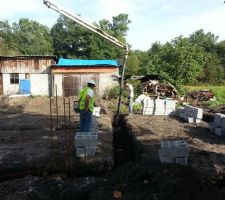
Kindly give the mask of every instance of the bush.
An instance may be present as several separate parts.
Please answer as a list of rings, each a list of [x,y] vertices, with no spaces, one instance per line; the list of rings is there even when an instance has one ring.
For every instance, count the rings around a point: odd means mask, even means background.
[[[111,88],[109,88],[105,90],[103,97],[105,99],[117,99],[119,95],[120,91],[120,90],[119,86],[114,86]]]

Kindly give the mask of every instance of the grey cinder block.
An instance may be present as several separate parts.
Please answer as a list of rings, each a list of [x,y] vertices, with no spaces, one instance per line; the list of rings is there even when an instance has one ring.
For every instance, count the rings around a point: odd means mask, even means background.
[[[175,163],[178,164],[185,166],[187,166],[187,157],[176,157],[175,159]]]
[[[96,148],[94,147],[86,147],[86,156],[95,156]]]
[[[76,147],[76,156],[79,157],[84,157],[85,155],[85,148],[83,147]]]

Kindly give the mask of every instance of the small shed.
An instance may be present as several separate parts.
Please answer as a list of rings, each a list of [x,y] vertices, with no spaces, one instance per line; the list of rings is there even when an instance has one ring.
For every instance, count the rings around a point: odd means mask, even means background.
[[[114,77],[118,77],[119,73],[120,64],[115,60],[82,60],[66,59],[60,58],[58,63],[51,66],[52,68],[52,83],[54,94],[57,86],[57,95],[66,97],[73,96],[78,96],[80,90],[86,86],[88,80],[92,79],[96,81],[97,85],[96,92],[99,96],[103,95],[105,90],[114,86],[114,85],[118,85],[118,79]]]
[[[47,95],[45,96],[51,95],[51,70],[50,66],[57,62],[56,56],[34,56],[31,55],[27,56],[0,56],[0,95],[6,95],[17,94],[23,92],[23,88],[31,91],[25,91],[33,95]]]

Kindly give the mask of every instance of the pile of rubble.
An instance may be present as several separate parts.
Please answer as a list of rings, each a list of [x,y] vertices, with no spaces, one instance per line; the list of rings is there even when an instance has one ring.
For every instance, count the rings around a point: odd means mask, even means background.
[[[186,99],[190,98],[195,100],[202,101],[209,101],[209,100],[214,98],[214,95],[212,91],[211,90],[203,89],[205,90],[194,91],[186,95]]]
[[[175,87],[169,83],[158,83],[158,81],[153,81],[149,80],[141,84],[141,88],[142,92],[148,94],[149,96],[153,96],[161,98],[171,98],[175,99],[178,93]]]

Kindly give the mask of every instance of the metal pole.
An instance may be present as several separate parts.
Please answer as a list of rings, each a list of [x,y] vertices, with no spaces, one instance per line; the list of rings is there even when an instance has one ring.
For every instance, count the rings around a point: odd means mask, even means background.
[[[58,124],[59,124],[58,113],[58,103],[57,90],[57,85],[55,85],[56,91],[56,108],[57,122],[57,129],[59,129]]]
[[[120,88],[119,99],[118,103],[117,116],[118,117],[120,113],[121,105],[122,95],[124,82],[124,78],[125,70],[127,62],[128,56],[128,46],[127,44],[125,55],[124,61],[122,69],[120,84]]]
[[[70,108],[71,110],[71,105],[70,98],[68,98],[68,107],[69,121],[69,149],[70,161],[69,165],[70,163],[70,175],[72,175],[72,138],[71,123],[71,113]]]
[[[64,138],[65,146],[67,146],[66,137],[66,110],[65,103],[66,105],[65,98],[63,98],[63,102],[64,112]]]
[[[51,141],[51,145],[53,145],[53,139],[52,126],[52,99],[50,96],[49,100],[50,98],[50,133]]]

